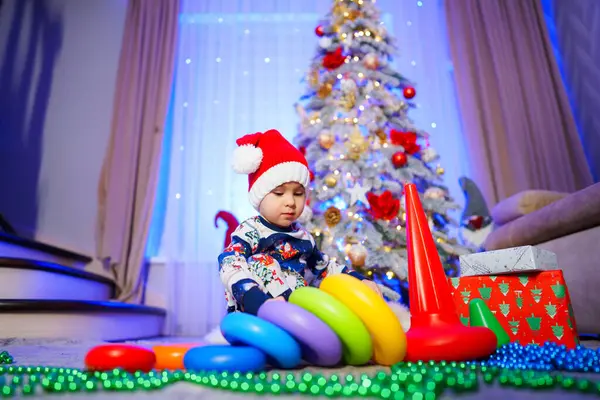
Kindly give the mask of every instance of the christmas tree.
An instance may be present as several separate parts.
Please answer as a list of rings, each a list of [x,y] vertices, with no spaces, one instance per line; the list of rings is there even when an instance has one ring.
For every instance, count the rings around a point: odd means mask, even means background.
[[[458,225],[447,212],[457,208],[443,183],[443,171],[437,152],[429,145],[428,134],[415,126],[408,116],[417,92],[413,85],[392,67],[392,56],[396,51],[393,41],[380,20],[379,11],[372,0],[336,0],[327,16],[315,29],[319,47],[306,76],[307,92],[296,105],[300,119],[299,132],[293,141],[306,155],[312,174],[308,198],[309,212],[304,224],[314,235],[321,250],[336,260],[372,277],[381,284],[387,297],[396,300],[406,287],[407,260],[403,198],[403,182],[413,182],[417,186],[448,275],[456,274],[458,255],[469,252],[454,239],[448,227]]]

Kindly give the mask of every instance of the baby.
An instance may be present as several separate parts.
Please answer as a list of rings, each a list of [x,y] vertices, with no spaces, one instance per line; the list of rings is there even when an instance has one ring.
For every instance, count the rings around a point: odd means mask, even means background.
[[[307,162],[303,154],[290,143],[276,130],[270,130],[263,133],[250,134],[238,139],[233,164],[235,172],[249,174],[249,201],[260,214],[241,223],[231,236],[231,244],[219,255],[220,277],[225,289],[228,312],[240,311],[255,315],[262,304],[267,301],[286,301],[295,289],[305,286],[317,286],[327,274],[345,273],[360,279],[380,295],[380,291],[376,284],[345,266],[337,263],[319,250],[312,235],[297,222],[305,210],[307,186],[311,180]]]

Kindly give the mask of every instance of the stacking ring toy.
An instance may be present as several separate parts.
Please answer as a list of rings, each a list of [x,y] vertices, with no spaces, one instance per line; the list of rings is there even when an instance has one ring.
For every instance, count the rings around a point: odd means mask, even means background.
[[[182,360],[186,370],[197,371],[203,370],[223,372],[257,372],[265,369],[266,361],[266,355],[257,349],[252,347],[237,347],[226,345],[211,345],[189,349]]]
[[[373,344],[373,360],[380,365],[390,366],[403,360],[406,354],[407,346],[406,335],[398,318],[384,300],[376,292],[356,278],[347,274],[328,275],[320,284],[320,290],[329,294],[341,302],[360,318],[370,333]]]
[[[184,368],[183,360],[186,352],[192,348],[200,346],[198,344],[181,344],[159,345],[151,347],[156,357],[155,369],[167,369],[171,370],[182,369]]]
[[[312,287],[301,287],[294,291],[289,298],[289,302],[299,306],[311,313],[320,319],[334,331],[341,341],[343,348],[343,358],[346,364],[351,365],[365,365],[371,358],[373,349],[370,335],[362,321],[349,309],[343,304],[332,296],[319,289]]]
[[[254,347],[260,350],[270,357],[275,365],[282,368],[294,368],[301,362],[301,350],[299,344],[286,332],[282,329],[271,323],[263,320],[253,315],[237,312],[226,315],[221,322],[220,326],[222,334],[229,343],[233,345],[237,345],[241,344]]]
[[[324,366],[334,366],[340,362],[342,355],[342,346],[340,340],[328,325],[312,314],[297,305],[286,302],[273,301],[264,303],[259,309],[257,316],[262,319],[268,321],[281,328],[291,335],[299,344],[301,349],[303,358],[308,362],[315,365]]]

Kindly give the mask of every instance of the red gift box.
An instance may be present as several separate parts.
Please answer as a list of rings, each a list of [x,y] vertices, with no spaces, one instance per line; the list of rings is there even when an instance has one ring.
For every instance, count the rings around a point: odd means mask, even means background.
[[[553,270],[528,273],[479,276],[471,276],[456,278],[449,278],[450,289],[460,318],[465,325],[469,325],[469,301],[478,298],[483,299],[508,334],[512,342],[517,342],[523,345],[530,344],[536,344],[540,345],[547,341],[563,344],[570,348],[580,344],[568,290],[561,270]]]

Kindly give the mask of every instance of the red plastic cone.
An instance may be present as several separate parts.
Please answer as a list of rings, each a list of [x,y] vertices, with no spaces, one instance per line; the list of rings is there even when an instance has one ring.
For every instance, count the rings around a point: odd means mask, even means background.
[[[406,361],[463,361],[472,360],[488,356],[496,350],[496,336],[490,329],[483,327],[466,327],[460,321],[450,292],[449,285],[421,204],[415,184],[409,183],[405,185],[406,228],[408,257],[408,275],[411,321],[411,326],[407,334],[407,350]]]

